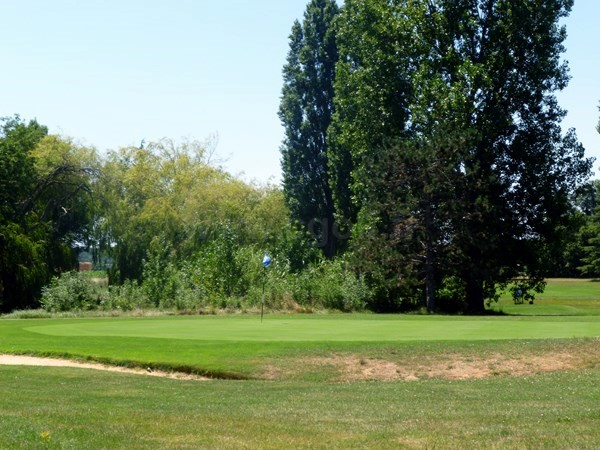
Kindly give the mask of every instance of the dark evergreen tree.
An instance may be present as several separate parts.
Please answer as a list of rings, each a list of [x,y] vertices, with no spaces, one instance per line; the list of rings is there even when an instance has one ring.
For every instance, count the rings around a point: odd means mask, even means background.
[[[315,235],[327,256],[331,257],[335,255],[338,242],[335,224],[334,207],[330,183],[327,135],[333,112],[333,86],[335,74],[335,64],[338,58],[334,22],[339,9],[334,0],[312,0],[307,6],[302,23],[295,21],[290,37],[290,49],[286,64],[283,70],[284,80],[279,116],[285,129],[285,139],[281,149],[284,193],[293,220]]]

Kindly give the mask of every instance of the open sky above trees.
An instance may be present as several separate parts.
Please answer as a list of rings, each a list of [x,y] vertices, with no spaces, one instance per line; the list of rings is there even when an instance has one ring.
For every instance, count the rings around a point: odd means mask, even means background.
[[[307,0],[275,0],[202,2],[118,1],[25,0],[2,5],[0,13],[0,35],[5,70],[0,73],[1,117],[18,113],[26,119],[35,118],[49,127],[49,131],[70,136],[102,151],[168,137],[176,139],[183,136],[202,139],[214,133],[219,134],[218,151],[226,168],[234,173],[245,172],[247,179],[278,182],[281,178],[279,147],[283,138],[283,129],[277,116],[282,80],[281,70],[288,50],[288,38],[293,20],[302,18]],[[588,156],[600,157],[600,137],[595,130],[600,89],[597,80],[600,62],[593,45],[600,40],[600,30],[595,22],[600,15],[600,3],[589,0],[577,0],[567,22],[566,58],[570,64],[572,79],[566,90],[558,95],[560,105],[569,111],[564,127],[575,127]]]

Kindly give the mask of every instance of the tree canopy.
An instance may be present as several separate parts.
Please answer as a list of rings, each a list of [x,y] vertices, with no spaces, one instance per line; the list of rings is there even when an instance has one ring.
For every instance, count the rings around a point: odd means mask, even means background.
[[[35,306],[42,286],[48,282],[51,276],[74,267],[76,261],[74,247],[86,237],[91,219],[91,188],[97,167],[97,159],[94,151],[55,136],[47,136],[47,128],[33,120],[27,123],[16,117],[3,119],[0,134],[0,309],[8,310]]]
[[[589,176],[591,165],[572,129],[563,135],[560,124],[565,113],[558,105],[555,94],[568,84],[568,67],[561,59],[566,31],[559,23],[571,10],[572,0],[513,1],[509,0],[433,0],[426,2],[379,0],[346,0],[337,23],[340,58],[336,70],[334,97],[335,113],[329,132],[332,188],[338,211],[355,223],[353,245],[359,270],[367,275],[381,291],[381,304],[396,304],[390,297],[418,303],[426,296],[429,307],[435,306],[435,294],[451,281],[471,312],[483,312],[485,300],[493,299],[499,287],[519,278],[522,289],[541,289],[547,261],[560,254],[561,233],[570,221],[571,200]]]
[[[247,183],[229,174],[212,159],[214,142],[161,140],[137,147],[124,147],[99,157],[94,149],[52,134],[35,120],[27,122],[17,116],[0,121],[0,309],[36,308],[43,286],[49,287],[43,304],[54,311],[73,304],[72,290],[81,288],[77,276],[65,276],[63,285],[54,277],[75,267],[77,250],[84,249],[109,264],[111,295],[79,301],[79,306],[193,308],[202,305],[255,305],[266,275],[259,262],[266,251],[273,253],[270,300],[296,308],[319,304],[346,310],[367,307],[379,312],[426,307],[432,311],[485,312],[485,305],[506,288],[526,295],[543,289],[546,275],[560,273],[596,275],[600,272],[600,234],[597,183],[589,183],[592,160],[585,157],[574,130],[562,131],[564,113],[555,96],[569,82],[568,67],[562,59],[566,31],[561,21],[571,10],[573,0],[346,0],[340,8],[334,0],[309,0],[303,19],[293,24],[285,66],[279,116],[286,132],[281,148],[283,187]],[[349,242],[341,241],[340,224],[352,224]]]
[[[295,21],[290,37],[290,50],[283,70],[284,80],[279,116],[285,129],[285,139],[281,148],[282,156],[283,189],[287,204],[290,209],[291,219],[320,238],[321,245],[328,258],[336,254],[337,241],[334,231],[335,212],[330,181],[330,167],[328,154],[327,133],[333,114],[333,87],[335,76],[335,65],[338,59],[338,53],[334,28],[334,21],[339,11],[335,0],[312,0],[307,6],[303,22]]]

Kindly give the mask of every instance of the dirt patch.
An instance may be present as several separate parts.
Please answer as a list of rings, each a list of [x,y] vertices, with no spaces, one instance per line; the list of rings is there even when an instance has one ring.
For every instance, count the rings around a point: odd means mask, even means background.
[[[322,371],[330,371],[334,380],[344,382],[367,381],[413,381],[431,379],[460,380],[485,378],[495,376],[525,376],[543,373],[584,369],[590,367],[590,355],[564,352],[551,352],[543,354],[514,357],[498,354],[474,357],[465,355],[447,355],[415,360],[394,361],[374,358],[366,358],[351,354],[333,354],[327,357],[312,357],[298,358],[284,369],[269,365],[264,374],[266,379],[281,379],[296,378],[301,374],[318,373]],[[599,363],[600,357],[596,356],[594,366]]]
[[[96,363],[83,363],[65,359],[46,358],[18,355],[0,355],[0,365],[42,366],[49,367],[65,367],[89,369],[113,372],[142,375],[184,380],[199,380],[204,381],[210,379],[205,377],[179,372],[170,372],[148,369],[127,368]]]

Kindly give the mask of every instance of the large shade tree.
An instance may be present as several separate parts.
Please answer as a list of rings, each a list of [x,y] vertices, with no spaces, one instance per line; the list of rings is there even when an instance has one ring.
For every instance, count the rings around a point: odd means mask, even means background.
[[[425,246],[415,255],[428,286],[449,277],[458,277],[470,312],[483,312],[485,300],[494,297],[497,288],[518,276],[524,289],[541,288],[545,262],[559,253],[560,233],[568,219],[569,203],[575,190],[589,177],[590,164],[572,130],[563,136],[560,125],[564,112],[558,105],[554,93],[567,85],[569,71],[560,59],[566,31],[558,22],[570,12],[571,0],[433,0],[426,2],[371,0],[348,0],[341,28],[352,44],[342,56],[337,81],[344,80],[343,87],[336,91],[337,119],[334,127],[353,164],[352,195],[359,210],[359,231],[377,226],[388,232],[390,246],[407,240],[398,238],[398,233],[415,231],[407,224],[418,223]],[[421,170],[441,172],[427,177],[410,175],[410,158],[396,155],[386,169],[368,162],[377,153],[414,151],[422,148]],[[392,207],[372,211],[378,197],[396,188],[399,214],[391,215]],[[395,97],[400,100],[389,106],[385,100]],[[384,67],[385,78],[377,77]],[[443,255],[443,265],[435,259]],[[370,226],[360,223],[366,217]]]

